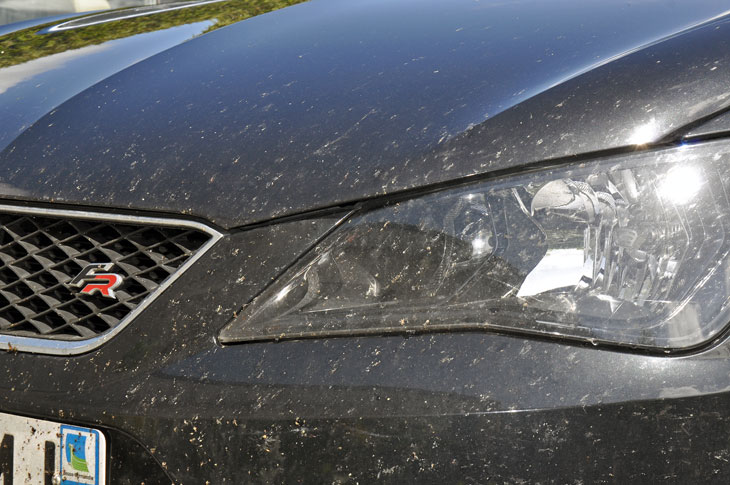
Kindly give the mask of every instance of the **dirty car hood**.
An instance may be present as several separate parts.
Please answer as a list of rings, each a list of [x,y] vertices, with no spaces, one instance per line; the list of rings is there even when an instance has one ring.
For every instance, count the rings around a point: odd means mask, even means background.
[[[656,1],[629,3],[527,0],[523,1],[315,0],[234,23],[215,8],[250,8],[249,2],[219,2],[200,7],[216,11],[165,26],[16,63],[0,58],[0,150],[0,198],[191,214],[228,228],[549,159],[657,141],[688,124],[728,106],[728,25],[715,1],[675,4]],[[128,19],[80,29],[115,29],[137,20]],[[0,37],[0,46],[10,41],[17,32]],[[63,32],[38,35],[50,41]],[[226,17],[228,26],[210,29]]]

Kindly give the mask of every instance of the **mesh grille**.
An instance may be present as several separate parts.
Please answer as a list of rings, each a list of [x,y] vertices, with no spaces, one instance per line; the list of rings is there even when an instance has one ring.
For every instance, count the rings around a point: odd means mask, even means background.
[[[83,340],[103,334],[116,326],[211,239],[209,234],[193,229],[148,225],[0,213],[0,334],[17,336],[64,340]],[[112,272],[123,276],[123,283],[114,290],[115,298],[107,298],[98,293],[91,295],[82,294],[79,288],[69,285],[70,281],[89,265],[96,263],[113,263]]]

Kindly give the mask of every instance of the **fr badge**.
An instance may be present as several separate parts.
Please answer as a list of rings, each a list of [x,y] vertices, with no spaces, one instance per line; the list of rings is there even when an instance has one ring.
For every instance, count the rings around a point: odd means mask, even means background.
[[[81,272],[69,282],[69,285],[82,288],[80,292],[87,295],[92,295],[98,292],[101,296],[116,299],[114,290],[122,284],[123,280],[123,276],[119,274],[107,272],[113,267],[113,263],[92,263],[83,268]]]

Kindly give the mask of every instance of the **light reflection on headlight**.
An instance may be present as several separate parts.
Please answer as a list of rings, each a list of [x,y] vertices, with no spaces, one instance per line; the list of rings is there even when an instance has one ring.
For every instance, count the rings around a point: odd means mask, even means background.
[[[716,143],[618,157],[491,180],[422,196],[356,215],[324,241],[314,251],[262,294],[219,335],[222,342],[351,334],[390,333],[453,329],[488,328],[546,334],[654,348],[684,348],[698,345],[717,335],[728,322],[730,242],[725,234],[730,212],[726,191],[729,158],[723,145]]]

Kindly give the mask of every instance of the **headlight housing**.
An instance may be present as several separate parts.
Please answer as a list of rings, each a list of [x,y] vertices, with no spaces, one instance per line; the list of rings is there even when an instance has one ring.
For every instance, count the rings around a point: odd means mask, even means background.
[[[220,333],[222,343],[272,339],[359,334],[490,328],[575,338],[640,347],[671,349],[694,347],[718,335],[728,322],[730,293],[728,162],[727,147],[717,142],[603,159],[577,165],[561,166],[435,192],[356,214],[259,296]]]

